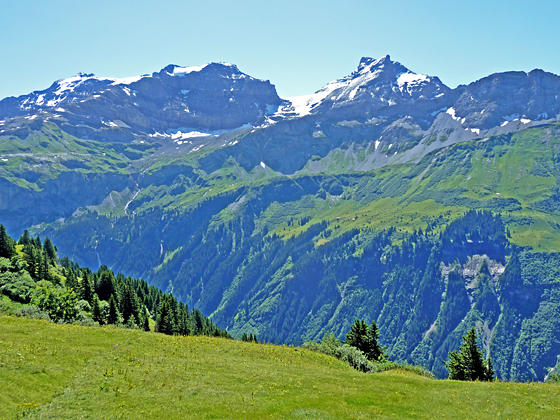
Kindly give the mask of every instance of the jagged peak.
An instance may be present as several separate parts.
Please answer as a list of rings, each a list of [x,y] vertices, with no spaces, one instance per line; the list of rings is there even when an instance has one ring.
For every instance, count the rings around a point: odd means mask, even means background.
[[[376,67],[382,65],[386,63],[394,63],[391,59],[389,54],[388,56],[388,54],[378,59],[377,59],[370,57],[362,57],[359,62],[358,69],[359,72],[363,69],[367,67]]]

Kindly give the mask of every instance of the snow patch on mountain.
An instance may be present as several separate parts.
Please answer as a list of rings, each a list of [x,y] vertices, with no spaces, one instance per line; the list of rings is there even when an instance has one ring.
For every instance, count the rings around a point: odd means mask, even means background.
[[[406,72],[398,76],[397,81],[398,88],[402,91],[406,91],[410,93],[409,87],[432,81],[430,77],[424,74],[418,74],[411,72]]]

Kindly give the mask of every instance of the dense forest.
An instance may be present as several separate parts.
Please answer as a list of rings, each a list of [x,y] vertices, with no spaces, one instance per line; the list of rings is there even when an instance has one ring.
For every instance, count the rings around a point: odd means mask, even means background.
[[[56,322],[68,322],[86,325],[99,325],[110,324],[133,328],[139,328],[149,331],[153,329],[159,333],[186,335],[204,335],[230,337],[227,331],[220,328],[196,309],[190,310],[187,305],[177,299],[171,294],[162,292],[145,281],[131,278],[114,272],[103,265],[95,272],[79,265],[66,258],[58,258],[57,249],[49,238],[31,237],[26,229],[17,242],[7,234],[4,226],[0,224],[0,294],[10,300],[0,300],[0,308],[8,309],[17,314],[46,318]]]

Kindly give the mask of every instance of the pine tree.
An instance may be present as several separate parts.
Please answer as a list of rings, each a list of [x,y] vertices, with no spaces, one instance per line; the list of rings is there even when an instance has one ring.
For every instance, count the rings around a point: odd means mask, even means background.
[[[43,249],[49,262],[53,264],[57,257],[56,249],[48,237],[47,237],[44,242]]]
[[[350,330],[347,334],[346,339],[347,344],[356,348],[366,353],[367,349],[367,335],[368,329],[366,323],[362,320],[356,320],[351,326]]]
[[[168,295],[164,295],[161,300],[158,310],[155,329],[158,332],[171,335],[175,333],[176,329],[174,309],[172,305],[172,296]]]
[[[132,317],[138,326],[139,322],[140,324],[138,309],[139,305],[138,303],[136,294],[132,288],[129,283],[125,283],[124,287],[122,289],[121,303],[120,307],[124,322],[126,323]]]
[[[243,333],[241,339],[242,341],[246,342],[248,341],[248,337],[246,333]]]
[[[205,326],[204,317],[200,311],[198,309],[194,309],[192,313],[194,328],[193,334],[196,335],[201,335],[205,333]]]
[[[49,280],[50,276],[49,275],[49,266],[46,255],[45,253],[41,253],[39,262],[37,276],[39,280]]]
[[[74,272],[71,268],[69,268],[65,270],[65,274],[66,280],[65,284],[67,288],[74,290],[77,294],[81,296],[81,292],[79,283],[77,278]]]
[[[92,297],[91,303],[92,309],[92,316],[93,320],[97,322],[101,325],[105,324],[104,323],[103,315],[101,311],[100,302],[99,298],[98,298],[97,294],[94,293]]]
[[[110,297],[115,293],[115,289],[113,277],[113,273],[107,270],[103,270],[100,274],[96,289],[96,292],[101,300],[109,301]]]
[[[108,325],[109,324],[117,324],[121,323],[122,320],[121,315],[118,309],[117,303],[113,294],[110,298],[109,301],[109,312],[107,320]]]
[[[476,380],[486,381],[493,380],[494,373],[492,363],[490,359],[486,362],[483,359],[483,353],[479,348],[476,342],[476,334],[473,326],[463,338],[463,341],[458,351],[451,351],[449,354],[449,359],[446,365],[448,369],[450,379],[475,381]]]
[[[31,243],[31,238],[27,229],[23,231],[23,233],[18,242],[18,244],[25,245],[27,245]]]
[[[177,332],[182,335],[188,335],[191,333],[189,317],[188,316],[188,309],[183,303],[179,303],[177,313]]]
[[[367,334],[367,351],[365,352],[366,356],[369,360],[376,361],[380,361],[384,359],[384,351],[378,341],[379,337],[379,332],[376,324],[373,320]]]
[[[144,331],[149,332],[150,330],[149,322],[149,318],[147,314],[144,314],[144,318],[143,327]]]
[[[356,320],[354,324],[351,327],[346,337],[346,343],[362,351],[369,360],[374,361],[380,361],[384,359],[384,351],[378,341],[379,333],[375,322],[373,322],[369,328],[364,320]]]
[[[81,286],[81,293],[80,295],[83,300],[85,300],[91,304],[94,294],[92,287],[92,283],[90,275],[88,272],[84,272],[82,279]],[[98,298],[96,294],[94,295]]]
[[[13,257],[16,253],[15,247],[12,239],[8,235],[4,226],[0,224],[0,257],[9,258]]]
[[[27,270],[33,279],[37,280],[38,276],[40,261],[40,255],[37,249],[31,244],[27,244],[29,245],[24,246],[24,258],[26,262],[27,266]]]
[[[495,372],[494,371],[492,362],[490,357],[489,357],[486,364],[486,376],[485,380],[488,381],[493,381],[494,379]]]

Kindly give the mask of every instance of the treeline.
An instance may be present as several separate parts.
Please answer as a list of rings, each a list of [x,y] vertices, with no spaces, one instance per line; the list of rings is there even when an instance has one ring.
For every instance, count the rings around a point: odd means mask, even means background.
[[[47,238],[42,242],[39,236],[32,238],[26,230],[17,242],[8,235],[4,226],[0,224],[0,294],[7,296],[10,300],[35,307],[39,310],[35,315],[43,315],[55,322],[76,322],[87,325],[98,325],[110,324],[143,329],[150,332],[150,325],[154,323],[154,330],[165,334],[218,336],[231,338],[227,331],[220,328],[196,309],[190,310],[184,302],[179,302],[174,296],[149,285],[143,280],[134,279],[114,272],[105,266],[101,266],[96,272],[78,265],[67,258],[58,259],[56,246]]]
[[[393,361],[389,360],[385,349],[379,342],[379,331],[374,320],[371,325],[367,325],[364,320],[356,320],[351,326],[346,336],[344,341],[341,341],[332,333],[325,334],[321,342],[307,342],[302,346],[310,350],[333,356],[347,363],[354,368],[365,373],[372,373],[385,371],[395,369],[407,370],[426,377],[434,378],[433,374],[423,367]]]

